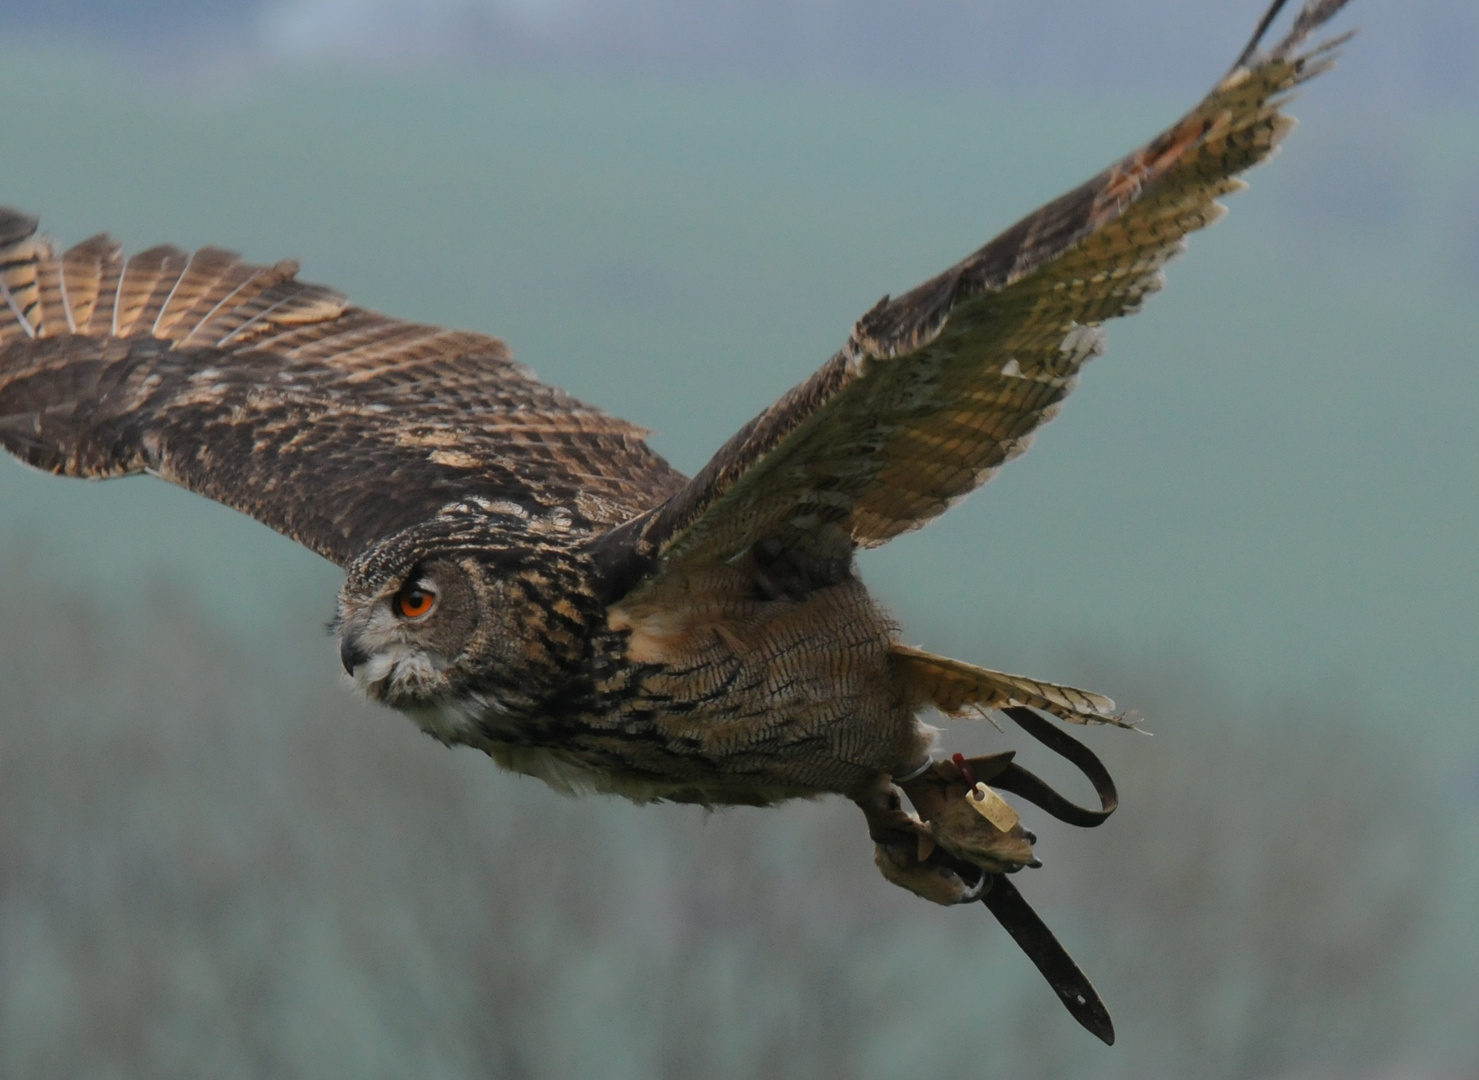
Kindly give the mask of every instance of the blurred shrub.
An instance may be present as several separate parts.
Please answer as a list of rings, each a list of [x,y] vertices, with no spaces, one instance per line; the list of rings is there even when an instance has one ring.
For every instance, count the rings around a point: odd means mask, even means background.
[[[281,655],[245,656],[205,629],[182,599],[162,593],[136,610],[106,611],[37,585],[14,566],[1,579],[0,675],[0,1075],[188,1077],[830,1077],[915,1075],[1271,1077],[1323,1069],[1364,1076],[1409,1053],[1404,967],[1425,923],[1421,866],[1434,834],[1421,787],[1365,728],[1312,706],[1272,709],[1257,724],[1222,720],[1195,684],[1142,703],[1160,722],[1155,740],[1091,732],[1117,765],[1126,809],[1102,831],[1077,836],[1043,823],[1047,869],[1021,883],[1094,976],[1121,1022],[1121,1046],[1109,1051],[1078,1030],[982,910],[934,910],[877,879],[861,819],[844,801],[725,813],[557,798],[535,782],[499,774],[479,754],[443,751],[396,716],[359,707],[333,679],[334,647],[322,637],[283,640]],[[322,677],[296,675],[300,653],[322,654]]]

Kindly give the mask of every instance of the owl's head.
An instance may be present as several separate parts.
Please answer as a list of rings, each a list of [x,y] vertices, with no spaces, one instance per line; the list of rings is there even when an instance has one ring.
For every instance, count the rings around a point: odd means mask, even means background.
[[[411,561],[401,569],[372,575],[351,573],[340,595],[336,623],[343,666],[358,687],[368,698],[402,709],[421,707],[457,694],[474,647],[486,629],[478,585],[468,567],[452,557]]]
[[[343,667],[366,697],[406,712],[424,729],[446,742],[475,742],[489,724],[543,713],[549,700],[569,698],[572,680],[579,681],[586,669],[586,640],[593,627],[604,626],[604,608],[584,586],[582,573],[565,546],[512,541],[475,516],[446,513],[378,543],[351,564],[340,594],[336,624]]]
[[[480,742],[490,725],[544,714],[550,701],[570,699],[573,684],[589,678],[588,637],[605,625],[605,609],[587,584],[577,536],[568,536],[568,513],[561,529],[533,530],[523,517],[501,512],[501,504],[472,500],[447,505],[434,517],[377,542],[351,563],[340,594],[336,624],[344,670],[367,697],[406,712],[425,730],[445,742]]]

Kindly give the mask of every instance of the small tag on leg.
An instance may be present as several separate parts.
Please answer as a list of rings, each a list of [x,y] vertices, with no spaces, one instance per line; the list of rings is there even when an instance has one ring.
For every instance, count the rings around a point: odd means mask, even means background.
[[[1013,808],[998,794],[983,782],[977,782],[966,798],[972,808],[1001,832],[1009,833],[1019,825],[1021,819],[1019,813]]]

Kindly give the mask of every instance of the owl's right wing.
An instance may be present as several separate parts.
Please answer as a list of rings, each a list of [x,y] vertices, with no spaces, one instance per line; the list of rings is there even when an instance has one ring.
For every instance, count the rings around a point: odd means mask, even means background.
[[[152,248],[124,260],[116,243],[101,235],[58,254],[31,218],[0,208],[0,445],[25,462],[51,472],[94,478],[148,472],[243,511],[343,566],[375,541],[428,518],[449,503],[477,498],[508,519],[510,532],[537,531],[543,521],[558,520],[561,526],[598,532],[662,501],[684,480],[643,442],[645,432],[538,381],[496,338],[406,322],[352,306],[330,289],[297,281],[295,263],[254,266],[221,249]]]
[[[1035,429],[1053,417],[1076,384],[1081,366],[1101,350],[1103,321],[1133,312],[1161,283],[1162,266],[1182,250],[1185,236],[1222,216],[1218,198],[1243,186],[1238,174],[1266,159],[1295,122],[1281,110],[1292,89],[1330,66],[1335,39],[1304,53],[1296,51],[1311,31],[1334,15],[1346,0],[1307,0],[1286,37],[1265,54],[1256,46],[1284,2],[1276,0],[1236,65],[1199,104],[1166,131],[1077,188],[1040,208],[951,269],[897,299],[886,298],[858,322],[844,348],[810,378],[744,427],[669,501],[600,538],[596,550],[627,617],[667,611],[676,600],[701,609],[698,596],[758,590],[762,596],[801,595],[847,574],[855,548],[875,546],[929,521],[980,485],[1030,444]]]

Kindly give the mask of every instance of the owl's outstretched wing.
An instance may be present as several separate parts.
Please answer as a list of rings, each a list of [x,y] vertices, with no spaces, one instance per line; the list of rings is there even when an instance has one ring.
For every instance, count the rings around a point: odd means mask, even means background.
[[[643,431],[541,383],[496,338],[405,322],[351,306],[336,292],[296,280],[294,263],[255,267],[226,250],[154,248],[124,260],[116,243],[100,235],[59,255],[29,217],[0,209],[0,445],[33,466],[68,475],[103,478],[147,471],[243,511],[343,566],[374,541],[435,515],[448,502],[478,497],[511,505],[512,521],[561,508],[576,528],[605,529],[669,497],[684,480],[643,443]]]
[[[856,546],[876,546],[937,516],[1028,447],[1034,429],[1056,415],[1084,363],[1101,351],[1101,322],[1134,311],[1162,282],[1162,266],[1182,249],[1184,236],[1222,216],[1217,198],[1242,186],[1236,175],[1267,158],[1294,121],[1279,110],[1293,88],[1329,67],[1340,39],[1298,54],[1309,33],[1339,10],[1345,0],[1310,0],[1285,38],[1265,55],[1256,47],[1283,0],[1268,13],[1238,63],[1197,107],[1150,143],[1029,216],[947,272],[894,300],[885,299],[860,320],[845,347],[813,376],[748,424],[674,498],[602,538],[598,549],[619,594],[636,585],[628,604],[659,603],[666,596],[746,581],[772,594],[803,592],[843,574]]]

